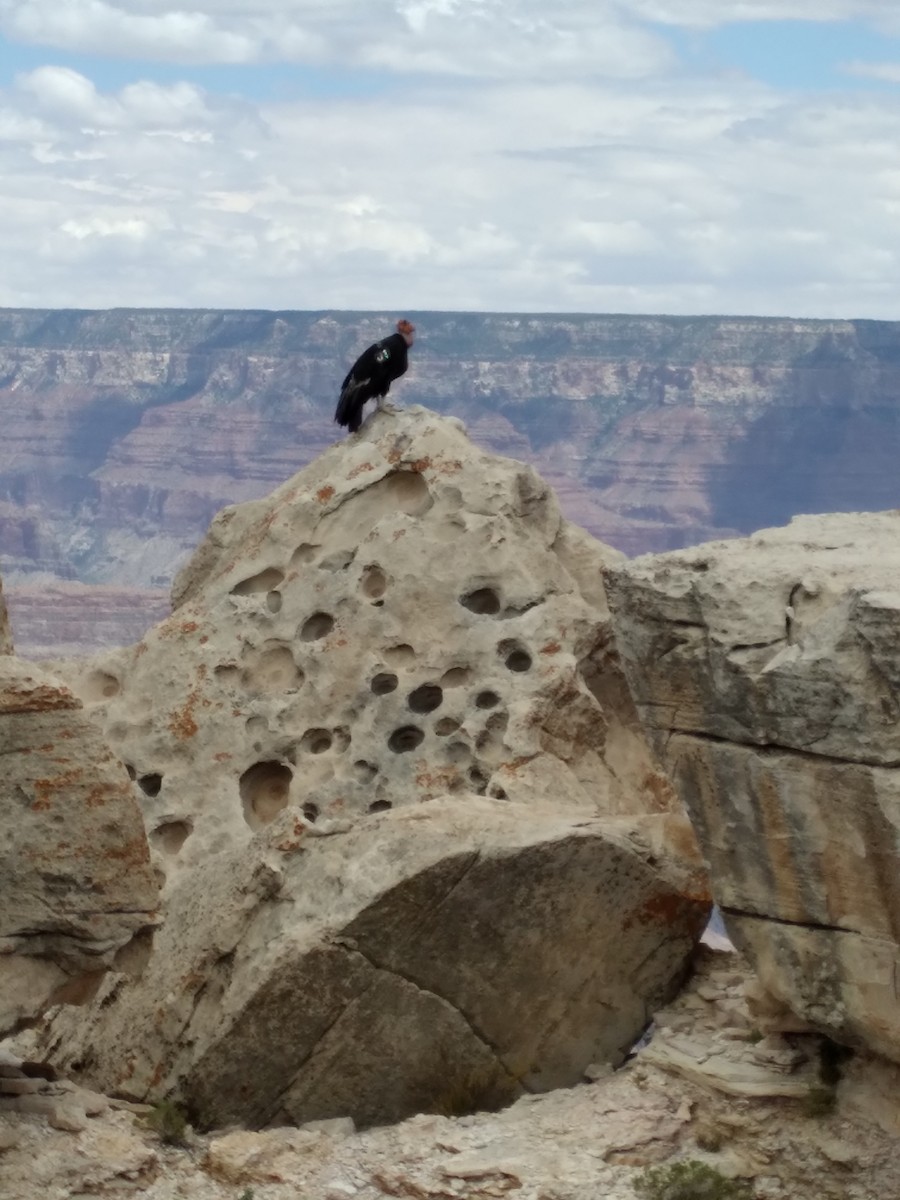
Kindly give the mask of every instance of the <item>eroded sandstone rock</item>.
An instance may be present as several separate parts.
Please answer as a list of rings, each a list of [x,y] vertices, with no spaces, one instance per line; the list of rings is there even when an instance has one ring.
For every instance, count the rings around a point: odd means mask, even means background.
[[[641,558],[612,568],[607,580],[616,617],[618,643],[639,710],[694,820],[732,936],[750,953],[765,988],[796,1014],[782,1027],[813,1027],[900,1060],[900,846],[900,653],[900,512],[796,518],[787,528],[764,531],[745,541],[713,543],[685,552]]]
[[[224,511],[175,585],[176,611],[137,646],[86,666],[75,685],[134,775],[158,863],[167,875],[167,919],[144,977],[133,985],[112,983],[86,1026],[70,1019],[56,1026],[58,1060],[81,1062],[93,1083],[139,1098],[164,1093],[182,1096],[202,1123],[296,1121],[347,1115],[367,1125],[430,1107],[460,1109],[578,1080],[587,1063],[619,1058],[678,982],[709,905],[691,834],[664,777],[653,765],[612,648],[600,566],[617,556],[562,520],[554,495],[530,468],[476,451],[457,422],[414,408],[395,417],[380,415],[263,500]]]
[[[383,1200],[387,1196],[435,1200],[489,1200],[504,1196],[524,1200],[634,1200],[645,1168],[685,1159],[701,1160],[725,1176],[749,1180],[757,1197],[797,1200],[887,1200],[900,1194],[896,1093],[900,1068],[860,1053],[847,1062],[830,1109],[810,1116],[809,1097],[815,1094],[818,1037],[798,1038],[786,1065],[783,1045],[774,1064],[746,1085],[746,1068],[760,1052],[763,1069],[772,1059],[771,1047],[759,1041],[741,994],[751,972],[738,954],[700,954],[693,980],[670,1007],[660,1012],[650,1051],[685,1037],[686,1053],[678,1058],[646,1051],[594,1083],[524,1098],[502,1111],[458,1118],[420,1114],[398,1125],[354,1132],[344,1120],[298,1129],[279,1127],[257,1132],[236,1129],[190,1134],[188,1148],[166,1145],[132,1106],[56,1082],[38,1098],[87,1127],[75,1134],[50,1124],[45,1113],[0,1110],[0,1185],[11,1198],[140,1195],[150,1200],[235,1200],[251,1193],[262,1200]],[[784,1095],[784,1081],[806,1079],[793,1098]],[[796,1062],[796,1051],[806,1049],[809,1062]]]
[[[103,972],[136,943],[132,940],[153,925],[159,887],[150,866],[146,836],[125,770],[104,743],[95,725],[85,717],[82,704],[57,677],[8,653],[0,657],[0,754],[3,764],[0,789],[3,835],[0,844],[0,1031],[7,1031],[34,1017],[50,1004],[81,1001],[93,992]]]

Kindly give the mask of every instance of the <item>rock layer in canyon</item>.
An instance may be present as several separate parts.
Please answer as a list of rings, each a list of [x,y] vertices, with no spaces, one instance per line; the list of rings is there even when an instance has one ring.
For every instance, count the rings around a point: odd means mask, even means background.
[[[802,517],[783,528],[762,531],[749,539],[707,544],[695,549],[620,563],[606,572],[620,652],[643,721],[693,819],[731,935],[751,956],[770,1000],[761,997],[761,1015],[784,1028],[812,1028],[900,1061],[900,1011],[896,999],[900,969],[900,656],[900,512]]]

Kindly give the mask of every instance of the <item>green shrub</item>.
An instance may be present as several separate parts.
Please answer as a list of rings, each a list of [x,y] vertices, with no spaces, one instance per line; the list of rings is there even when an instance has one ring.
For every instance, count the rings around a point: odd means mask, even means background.
[[[714,1168],[697,1160],[686,1160],[665,1166],[646,1169],[634,1182],[634,1191],[643,1200],[752,1200],[753,1192],[751,1186],[746,1181],[730,1179]]]
[[[803,1109],[804,1115],[814,1118],[826,1117],[834,1112],[837,1105],[837,1096],[834,1087],[818,1084],[810,1086],[808,1093],[803,1099]]]
[[[457,1117],[480,1111],[496,1111],[512,1103],[521,1091],[516,1080],[498,1077],[496,1070],[487,1068],[475,1068],[467,1074],[450,1076],[430,1102],[429,1110],[442,1116]]]
[[[185,1114],[178,1105],[168,1100],[161,1100],[154,1105],[153,1109],[145,1118],[146,1125],[155,1132],[163,1143],[174,1146],[186,1146],[186,1138],[187,1122]]]
[[[698,1125],[695,1134],[695,1140],[699,1149],[711,1153],[718,1153],[723,1147],[725,1140],[724,1132],[711,1124]]]

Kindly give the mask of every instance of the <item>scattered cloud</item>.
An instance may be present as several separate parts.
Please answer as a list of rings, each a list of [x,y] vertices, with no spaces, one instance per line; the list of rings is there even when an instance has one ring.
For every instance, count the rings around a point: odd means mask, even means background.
[[[798,20],[881,20],[882,0],[734,0],[556,0],[336,0],[198,0],[167,12],[156,0],[0,0],[0,31],[30,55],[0,89],[0,304],[49,306],[168,305],[288,308],[368,308],[730,312],[838,316],[893,316],[900,175],[895,163],[900,128],[889,46],[880,62],[847,61],[843,77],[871,80],[872,87],[784,91],[742,72],[691,65],[666,30],[677,25],[700,31],[723,20]]]
[[[627,0],[628,10],[639,19],[690,28],[710,28],[726,24],[762,21],[778,22],[792,20],[815,22],[836,21],[870,21],[878,25],[889,24],[894,20],[884,0]]]
[[[894,62],[866,62],[855,60],[841,64],[841,69],[848,75],[882,81],[887,83],[900,84],[900,61]]]

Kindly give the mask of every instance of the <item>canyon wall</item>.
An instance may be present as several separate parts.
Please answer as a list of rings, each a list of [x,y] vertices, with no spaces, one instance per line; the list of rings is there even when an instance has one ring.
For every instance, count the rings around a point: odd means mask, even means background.
[[[893,478],[900,442],[900,323],[753,318],[409,313],[419,330],[409,375],[394,388],[397,399],[463,418],[476,444],[532,463],[557,490],[567,517],[628,554],[673,549],[782,522],[799,512],[882,509],[895,505]],[[338,383],[360,349],[390,330],[395,314],[174,310],[47,311],[3,309],[0,313],[0,400],[5,418],[0,453],[0,552],[18,644],[26,651],[53,647],[52,629],[38,623],[21,585],[63,580],[128,589],[166,588],[216,512],[226,504],[259,497],[318,455],[340,435],[331,420]],[[106,644],[116,617],[99,594],[92,610],[99,619],[94,645]],[[159,592],[150,601],[146,626],[158,617]],[[91,648],[89,627],[79,646]]]

